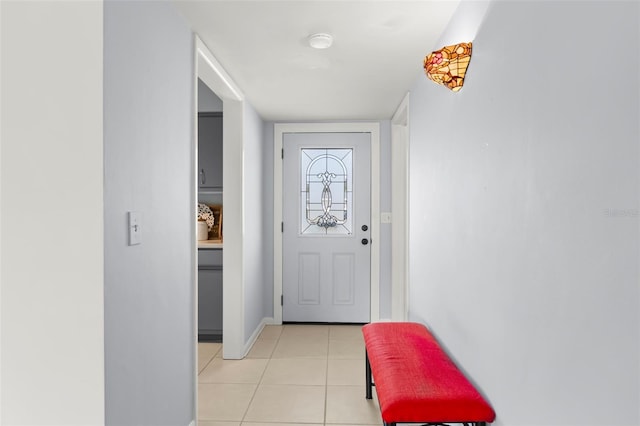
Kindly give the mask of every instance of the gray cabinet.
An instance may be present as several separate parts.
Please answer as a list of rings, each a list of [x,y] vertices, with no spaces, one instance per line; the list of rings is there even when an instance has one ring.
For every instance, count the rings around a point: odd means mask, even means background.
[[[222,191],[223,187],[223,135],[222,131],[223,127],[223,122],[222,113],[218,112],[210,112],[208,113],[198,113],[198,178],[199,190],[202,192],[211,191],[215,192]]]
[[[198,337],[199,341],[221,341],[222,337],[223,290],[222,249],[198,249]]]

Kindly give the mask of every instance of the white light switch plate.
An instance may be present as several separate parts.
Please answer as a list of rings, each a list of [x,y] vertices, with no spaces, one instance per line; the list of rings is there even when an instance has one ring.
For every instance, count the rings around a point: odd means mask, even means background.
[[[130,246],[135,245],[141,244],[141,238],[140,215],[137,211],[129,211],[128,214],[128,221],[129,239],[128,243]]]
[[[391,212],[383,212],[380,214],[381,222],[382,223],[391,223],[392,219],[391,216]]]

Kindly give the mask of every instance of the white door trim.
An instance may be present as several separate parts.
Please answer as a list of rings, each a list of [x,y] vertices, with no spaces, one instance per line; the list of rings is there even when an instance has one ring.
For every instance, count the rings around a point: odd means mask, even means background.
[[[195,34],[194,101],[194,132],[192,192],[194,199],[192,206],[192,217],[195,218],[197,213],[196,206],[198,198],[197,137],[197,78],[201,79],[223,102],[223,161],[226,166],[223,171],[225,186],[223,201],[229,220],[225,217],[225,235],[223,265],[223,357],[237,359],[244,357],[244,314],[243,291],[244,287],[242,253],[243,248],[242,235],[243,206],[242,202],[243,150],[243,122],[244,96],[242,92],[199,37]],[[197,291],[197,241],[193,245],[194,254],[194,334],[197,343],[198,296]],[[194,219],[192,233],[196,234],[196,223]],[[197,397],[197,370],[195,377]]]
[[[406,321],[408,317],[408,288],[409,266],[408,261],[409,239],[408,227],[409,221],[409,93],[407,93],[397,109],[391,121],[392,127],[391,154],[391,198],[392,222],[391,226],[392,238],[391,274],[392,280],[392,296],[391,319],[395,321]]]
[[[282,323],[282,308],[281,303],[283,270],[282,269],[282,199],[283,166],[282,161],[283,133],[329,133],[362,132],[371,134],[371,275],[371,299],[370,322],[379,321],[379,310],[380,250],[379,246],[380,242],[380,127],[378,122],[357,122],[355,123],[278,123],[274,125],[274,266],[274,321],[277,325]]]

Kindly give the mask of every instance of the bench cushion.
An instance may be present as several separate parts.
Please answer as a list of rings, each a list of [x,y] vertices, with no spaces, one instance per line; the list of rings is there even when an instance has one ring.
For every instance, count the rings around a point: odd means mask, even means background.
[[[403,323],[374,323],[363,326],[363,333],[383,420],[387,423],[412,422],[494,422],[495,414],[491,407],[448,357],[437,341],[424,325],[416,323]]]

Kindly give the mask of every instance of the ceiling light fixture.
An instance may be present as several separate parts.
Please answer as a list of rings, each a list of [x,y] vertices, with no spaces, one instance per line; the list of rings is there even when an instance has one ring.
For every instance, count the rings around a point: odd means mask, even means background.
[[[329,48],[332,44],[333,38],[330,34],[322,33],[317,33],[309,36],[308,39],[309,44],[312,48],[319,49],[324,49]]]

